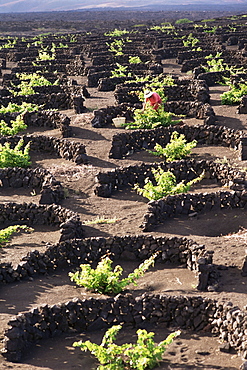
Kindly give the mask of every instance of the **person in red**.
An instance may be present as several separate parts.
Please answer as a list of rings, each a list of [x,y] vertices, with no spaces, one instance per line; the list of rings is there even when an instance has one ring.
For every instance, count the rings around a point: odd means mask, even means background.
[[[145,110],[147,104],[150,104],[153,108],[153,109],[157,110],[162,103],[161,97],[160,97],[158,93],[150,91],[151,90],[146,90],[144,93],[144,97],[145,101],[143,105],[143,110]]]

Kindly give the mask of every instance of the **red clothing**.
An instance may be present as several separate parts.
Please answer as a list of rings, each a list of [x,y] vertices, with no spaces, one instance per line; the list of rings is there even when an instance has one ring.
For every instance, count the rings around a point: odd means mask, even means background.
[[[162,103],[161,97],[160,97],[158,93],[154,92],[153,93],[151,96],[152,97],[146,98],[146,103],[149,103],[156,111]]]

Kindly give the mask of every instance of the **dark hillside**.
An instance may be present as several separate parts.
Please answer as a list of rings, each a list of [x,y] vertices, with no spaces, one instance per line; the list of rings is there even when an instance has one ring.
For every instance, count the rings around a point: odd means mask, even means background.
[[[156,11],[145,10],[147,8],[141,8],[142,10],[112,10],[97,11],[93,10],[79,11],[38,12],[31,13],[0,13],[0,32],[4,34],[18,36],[22,33],[33,35],[35,33],[39,34],[45,32],[73,32],[90,31],[94,29],[103,30],[101,29],[132,27],[144,23],[148,26],[162,22],[175,22],[176,20],[186,18],[193,21],[198,21],[206,19],[213,19],[221,17],[228,17],[247,12],[247,6],[240,8],[238,6],[234,8],[230,6],[226,9],[211,7],[204,11],[200,8],[195,6],[191,7],[185,6],[182,11],[169,9],[157,7],[152,8]]]

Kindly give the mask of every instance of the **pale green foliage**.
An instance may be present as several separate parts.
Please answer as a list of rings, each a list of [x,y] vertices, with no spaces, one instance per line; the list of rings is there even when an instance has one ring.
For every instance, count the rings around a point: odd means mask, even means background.
[[[153,109],[150,105],[147,105],[144,111],[141,109],[136,109],[134,112],[134,122],[130,122],[125,124],[124,125],[126,129],[151,129],[162,126],[166,127],[172,125],[176,124],[180,122],[180,120],[173,120],[174,114],[170,112],[166,112],[162,104],[157,110]]]
[[[57,46],[57,48],[68,48],[68,45],[67,44],[63,44],[61,41]]]
[[[21,105],[17,105],[19,104],[9,102],[7,106],[8,107],[1,106],[0,111],[1,114],[12,113],[16,112],[23,113],[28,111],[29,112],[38,111],[40,107],[38,105],[30,103],[24,102],[23,101]]]
[[[213,27],[209,29],[205,29],[204,32],[207,33],[213,33],[214,34],[217,30],[217,29],[221,27],[217,26],[213,26]]]
[[[183,24],[188,23],[192,23],[194,22],[186,18],[181,18],[183,19],[179,19],[175,21],[175,24]]]
[[[166,350],[167,346],[171,344],[174,338],[181,334],[179,330],[168,335],[166,339],[157,344],[155,343],[153,338],[155,334],[152,332],[148,332],[144,329],[137,330],[137,339],[136,343],[127,343],[120,345],[115,344],[114,342],[119,331],[122,327],[121,325],[116,325],[108,329],[105,334],[100,345],[90,342],[89,340],[84,342],[81,341],[73,343],[73,347],[79,347],[81,350],[86,352],[88,350],[97,358],[101,365],[97,367],[97,370],[124,370],[131,369],[144,370],[148,368],[151,369],[157,365],[162,360],[162,356]]]
[[[142,62],[139,56],[129,56],[129,63],[132,64],[138,64],[142,63]]]
[[[158,26],[158,25],[150,27],[150,30],[160,31],[167,34],[176,34],[175,29],[175,28],[172,24],[168,22],[164,22],[163,24],[162,22],[160,26]]]
[[[49,86],[53,84],[43,76],[38,73],[17,73],[16,76],[22,81],[30,81],[30,85],[33,86]]]
[[[27,233],[32,232],[35,230],[25,225],[13,225],[15,226],[10,226],[4,229],[0,230],[0,247],[3,247],[4,244],[9,242],[14,233],[27,232]]]
[[[9,35],[8,40],[5,44],[4,44],[0,46],[0,50],[3,49],[14,48],[16,44],[17,40],[17,38],[11,38]]]
[[[229,71],[230,75],[237,75],[240,73],[245,73],[245,67],[237,68],[233,66],[229,66],[223,61],[225,60],[219,57],[223,54],[221,52],[217,52],[215,56],[211,54],[205,57],[206,60],[207,58],[207,65],[202,65],[206,72],[208,72]],[[226,77],[222,76],[222,78],[225,82],[226,85],[231,85],[230,83],[230,79]]]
[[[69,273],[70,279],[80,286],[84,286],[86,289],[100,293],[110,294],[114,293],[115,294],[119,293],[128,285],[132,283],[137,286],[136,280],[142,276],[150,266],[153,266],[157,254],[155,254],[143,262],[139,267],[129,274],[127,278],[120,280],[120,276],[122,275],[123,271],[122,267],[118,264],[112,271],[112,262],[109,257],[103,257],[96,267],[96,269],[92,269],[89,264],[81,264],[80,266],[81,270],[74,273]]]
[[[202,180],[204,176],[204,172],[198,177],[190,181],[185,184],[184,180],[177,184],[175,175],[170,171],[165,172],[161,167],[156,168],[158,169],[152,168],[151,170],[154,176],[156,184],[155,186],[150,179],[146,177],[144,187],[142,188],[137,184],[135,184],[134,189],[140,194],[150,200],[157,200],[163,198],[168,195],[172,195],[189,191],[192,185]]]
[[[229,105],[238,104],[241,102],[241,98],[246,95],[247,95],[247,84],[245,83],[241,83],[237,86],[233,86],[232,84],[230,90],[220,95],[221,99],[221,103],[224,105]]]
[[[77,38],[76,35],[70,35],[70,39],[69,42],[72,43],[76,43],[77,42]]]
[[[123,51],[124,42],[121,38],[120,40],[115,40],[109,44],[110,43],[106,43],[109,48],[108,50],[111,52],[115,53],[116,56],[119,56],[124,54]]]
[[[20,167],[24,168],[30,165],[30,158],[29,153],[31,141],[22,149],[24,150],[21,149],[24,143],[24,139],[20,139],[16,146],[14,148],[10,148],[10,143],[6,142],[4,145],[0,144],[0,168],[11,167]]]
[[[18,95],[30,95],[35,94],[35,89],[34,91],[33,87],[40,86],[47,86],[56,85],[58,84],[58,80],[53,84],[43,76],[37,73],[33,73],[29,74],[25,73],[16,74],[16,76],[21,80],[20,84],[16,86],[14,85],[13,85],[17,91],[15,90],[10,90],[15,96]]]
[[[114,29],[114,31],[106,33],[103,34],[106,36],[110,36],[114,37],[121,36],[125,34],[127,34],[130,32],[125,29],[123,30],[118,29]]]
[[[187,142],[183,133],[179,135],[177,131],[174,131],[171,136],[170,143],[169,143],[163,148],[160,144],[156,144],[154,148],[156,152],[152,151],[148,152],[157,156],[166,157],[166,161],[170,162],[179,159],[181,159],[185,157],[191,153],[191,149],[195,147],[197,145],[197,141],[195,139],[191,142]]]
[[[5,136],[10,136],[15,135],[24,130],[28,127],[27,126],[24,122],[23,117],[22,119],[21,115],[18,115],[15,120],[11,120],[11,126],[10,126],[3,120],[0,121],[0,135]]]
[[[38,51],[38,57],[35,59],[38,61],[55,60],[56,54],[56,47],[55,43],[52,43],[50,50],[48,46],[46,47],[42,47],[42,49]]]
[[[216,20],[213,18],[209,19],[204,19],[200,21],[202,22],[206,22],[204,23],[209,22],[213,22]]]
[[[196,45],[196,44],[200,42],[199,39],[195,38],[191,32],[188,36],[184,36],[182,37],[183,45],[186,47],[194,48]]]
[[[118,63],[116,63],[117,67],[112,71],[112,77],[130,77],[131,75],[131,73],[126,74],[128,73],[127,72],[128,66],[124,66]]]
[[[17,86],[18,90],[19,91],[11,90],[9,91],[15,96],[19,96],[17,95],[24,96],[31,95],[35,94],[35,92],[32,86],[26,81],[21,81],[21,83]]]
[[[124,55],[123,50],[123,48],[125,44],[125,42],[132,42],[132,40],[127,37],[125,38],[127,39],[115,39],[110,43],[106,42],[106,45],[110,48],[108,49],[111,53],[112,52],[116,55],[114,56],[119,56]]]
[[[153,90],[154,89],[159,88],[163,90],[164,86],[176,86],[174,79],[171,75],[165,75],[161,74],[157,76],[146,75],[148,76],[133,76],[135,77],[133,80],[129,81],[127,81],[127,83],[136,82],[146,82],[145,87],[145,89]],[[141,97],[142,99],[143,97],[143,92]]]
[[[115,216],[115,218],[108,219],[110,218],[100,217],[98,217],[94,220],[88,221],[84,221],[83,223],[84,225],[99,224],[111,224],[117,222],[118,220]]]
[[[200,24],[195,24],[193,25],[195,30],[198,28],[202,28],[204,26]]]
[[[223,59],[222,58],[218,58],[220,57],[222,53],[218,52],[215,56],[214,58],[212,54],[211,54],[205,57],[206,60],[207,58],[207,66],[203,66],[207,73],[208,72],[214,72],[223,71],[227,70],[228,66],[225,64]]]

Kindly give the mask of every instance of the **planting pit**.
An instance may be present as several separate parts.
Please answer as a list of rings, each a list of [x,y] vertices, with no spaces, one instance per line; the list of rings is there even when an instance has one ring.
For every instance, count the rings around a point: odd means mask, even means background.
[[[205,333],[190,333],[182,332],[180,336],[176,338],[172,344],[168,346],[163,360],[158,368],[159,370],[180,369],[201,369],[234,370],[238,368],[242,362],[235,352],[225,353],[218,350],[220,344],[218,339]],[[105,329],[98,332],[76,334],[72,332],[52,340],[44,340],[41,346],[37,345],[33,348],[31,353],[24,357],[21,369],[26,370],[31,366],[37,370],[42,370],[74,368],[83,370],[96,368],[98,364],[97,360],[87,352],[83,352],[78,348],[71,347],[73,343],[80,340],[84,341],[89,340],[100,345]],[[126,343],[132,343],[136,341],[136,329],[128,327],[119,331],[116,342],[119,345]],[[158,343],[173,331],[159,324],[159,328],[148,327],[147,330],[155,332],[154,340]],[[19,364],[12,364],[14,369],[18,368]],[[46,353],[42,349],[43,345],[46,349]],[[231,366],[234,361],[235,366]]]
[[[159,225],[156,229],[157,232],[162,232],[170,235],[179,233],[182,236],[191,237],[195,235],[209,237],[213,237],[226,236],[237,233],[241,228],[247,228],[247,209],[237,209],[228,209],[205,212],[198,214],[187,216],[176,217],[172,219],[167,219],[163,225]]]
[[[60,232],[57,226],[50,226],[36,225],[32,228],[35,230],[31,233],[26,233],[22,232],[22,235],[16,234],[11,239],[11,243],[8,243],[1,248],[0,249],[0,253],[1,263],[7,263],[11,262],[15,266],[20,263],[21,260],[24,255],[34,250],[37,250],[41,253],[45,251],[46,247],[46,243],[54,243],[58,242],[60,237]]]

